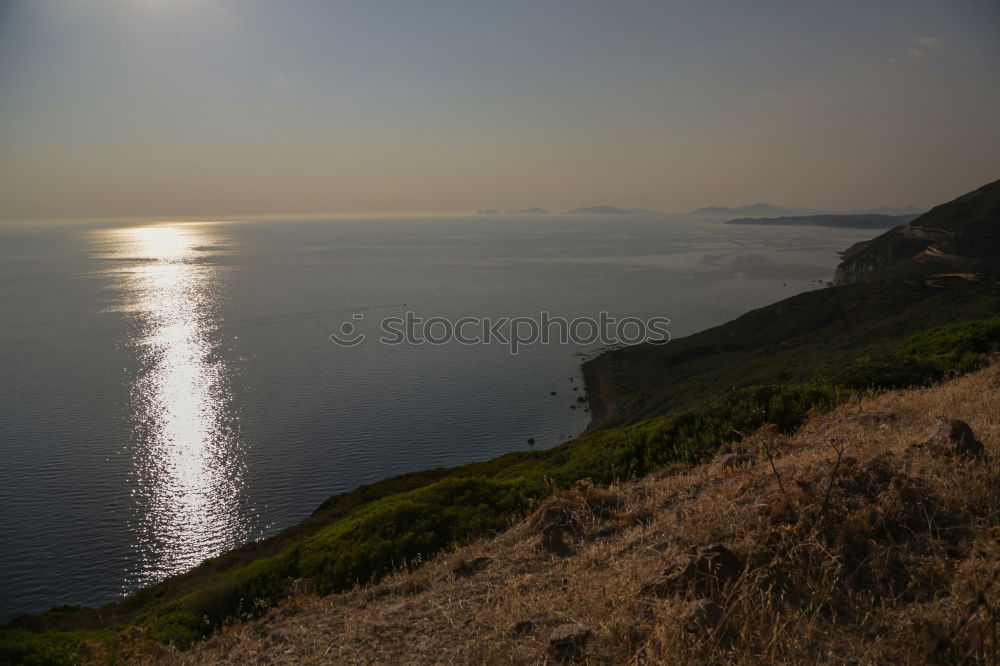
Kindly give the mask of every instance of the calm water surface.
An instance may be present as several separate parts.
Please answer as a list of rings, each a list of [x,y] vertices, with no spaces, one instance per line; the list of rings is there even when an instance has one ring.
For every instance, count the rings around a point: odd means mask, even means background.
[[[584,411],[570,408],[581,389],[579,363],[596,348],[554,345],[529,347],[512,357],[504,346],[385,346],[371,340],[350,350],[333,345],[327,336],[349,320],[377,338],[378,319],[412,311],[424,316],[536,316],[543,310],[566,317],[593,316],[604,310],[615,316],[669,316],[674,337],[702,330],[756,307],[816,287],[833,273],[838,251],[873,234],[863,230],[728,226],[711,220],[568,217],[476,218],[0,226],[0,456],[0,545],[0,619],[68,603],[99,604],[193,566],[208,557],[301,520],[329,495],[402,472],[458,464],[528,447],[529,436],[544,448],[576,435],[587,425]]]

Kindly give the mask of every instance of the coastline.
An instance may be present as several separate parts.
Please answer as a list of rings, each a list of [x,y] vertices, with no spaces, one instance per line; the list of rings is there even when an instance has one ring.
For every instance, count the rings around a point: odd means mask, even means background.
[[[244,543],[213,556],[180,573],[141,587],[123,598],[80,607],[84,611],[98,612],[106,611],[108,615],[122,617],[122,606],[127,606],[133,597],[149,595],[151,591],[172,587],[179,582],[197,579],[209,569],[224,569],[241,560],[267,558],[275,555],[290,543],[307,537],[330,521],[345,517],[353,510],[389,495],[409,492],[433,483],[462,468],[486,466],[501,458],[520,453],[530,453],[531,449],[515,451],[453,467],[430,467],[383,478],[330,496],[315,507],[306,518],[280,528],[274,534]],[[572,441],[600,429],[610,413],[610,383],[604,376],[603,358],[615,349],[604,349],[582,363],[581,370],[585,396],[591,417],[584,429],[567,441]],[[52,613],[61,606],[57,605],[34,612],[19,614],[0,620],[0,628],[19,626],[22,620]],[[565,443],[559,442],[552,447]]]
[[[678,339],[667,350],[651,344],[599,351],[579,365],[590,419],[581,435],[550,448],[515,451],[484,461],[396,476],[328,498],[305,520],[263,540],[244,545],[124,598],[95,608],[58,607],[37,615],[21,616],[0,627],[0,662],[20,663],[45,654],[47,663],[79,663],[82,641],[114,648],[123,629],[135,625],[152,642],[187,648],[239,618],[286,602],[300,586],[317,596],[362,589],[482,537],[501,534],[557,492],[612,485],[622,479],[642,478],[669,465],[691,466],[708,461],[739,432],[750,433],[769,425],[781,433],[793,433],[813,415],[875,391],[927,386],[980,369],[990,353],[1000,350],[1000,304],[996,299],[997,275],[977,278],[944,274],[928,279],[875,280],[803,292],[749,312],[716,327]],[[902,265],[899,272],[923,277],[924,266]]]
[[[921,282],[864,284],[806,292],[745,315],[719,327],[695,334],[669,353],[699,360],[697,372],[673,374],[669,394],[699,395],[678,415],[656,421],[654,431],[629,429],[624,437],[616,427],[620,410],[628,406],[617,394],[628,387],[629,371],[650,370],[649,358],[614,357],[606,350],[580,365],[591,418],[583,434],[549,449],[515,451],[489,460],[394,477],[329,498],[309,518],[261,541],[252,542],[119,600],[94,608],[55,608],[37,615],[22,616],[0,627],[0,655],[26,656],[60,650],[71,664],[81,638],[106,642],[131,623],[148,627],[150,639],[184,648],[209,635],[241,612],[245,598],[260,599],[264,607],[279,603],[296,581],[308,580],[309,590],[322,595],[375,583],[410,562],[418,562],[485,534],[498,534],[552,493],[553,487],[569,488],[581,478],[609,484],[623,468],[639,477],[669,462],[690,463],[704,458],[735,429],[746,431],[762,426],[764,416],[780,418],[779,427],[796,428],[814,406],[835,404],[840,394],[820,385],[802,387],[801,382],[828,379],[854,359],[887,352],[886,343],[899,344],[902,336],[936,326],[949,328],[946,337],[934,332],[925,344],[966,340],[953,318],[957,308],[970,320],[998,316],[995,293],[990,283],[954,279],[935,284],[931,294]],[[845,336],[825,322],[846,308],[868,324],[869,336],[832,358],[828,350]],[[734,367],[729,351],[719,354],[718,339],[730,340],[738,331],[745,342],[743,366]],[[785,349],[775,348],[776,339],[790,330],[810,333],[805,341]],[[882,303],[905,305],[886,329]],[[758,366],[754,350],[768,350],[770,361],[782,356],[782,362]],[[705,364],[705,356],[683,352],[706,349],[717,363]],[[800,367],[803,377],[783,375],[785,367]],[[746,386],[732,393],[733,377],[743,377]],[[770,324],[778,316],[786,326],[780,332]],[[659,415],[678,411],[668,403],[663,403]]]
[[[605,375],[602,359],[614,350],[606,350],[585,361],[581,367],[587,404],[590,411],[590,420],[585,428],[578,436],[587,435],[601,428],[610,413],[610,406],[613,402],[611,394],[611,383]]]

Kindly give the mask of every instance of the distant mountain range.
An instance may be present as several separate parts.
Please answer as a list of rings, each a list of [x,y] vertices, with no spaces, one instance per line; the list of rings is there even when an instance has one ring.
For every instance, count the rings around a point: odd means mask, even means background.
[[[897,215],[891,215],[868,213],[870,214],[823,214],[800,216],[768,217],[764,218],[740,218],[729,220],[725,224],[746,225],[805,226],[875,229],[889,229],[906,224],[919,216],[915,214]]]

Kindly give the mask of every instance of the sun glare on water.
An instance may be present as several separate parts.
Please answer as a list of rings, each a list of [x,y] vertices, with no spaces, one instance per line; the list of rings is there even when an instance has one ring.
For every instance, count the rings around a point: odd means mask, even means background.
[[[132,482],[134,507],[130,528],[134,536],[135,560],[125,588],[132,589],[183,571],[241,541],[245,536],[238,505],[244,478],[229,381],[230,369],[222,355],[218,303],[225,290],[226,276],[218,261],[220,239],[204,225],[165,224],[111,230],[105,239],[108,256],[119,275],[119,310],[130,320],[132,333],[128,344],[136,365],[129,375],[131,401],[128,414],[133,426],[128,451],[134,461]]]

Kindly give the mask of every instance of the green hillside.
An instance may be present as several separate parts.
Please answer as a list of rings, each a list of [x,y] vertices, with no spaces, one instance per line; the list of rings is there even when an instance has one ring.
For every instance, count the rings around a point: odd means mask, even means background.
[[[191,571],[142,590],[126,599],[94,609],[62,607],[40,615],[20,617],[0,629],[0,663],[72,663],[80,660],[80,642],[91,641],[115,648],[129,625],[144,627],[151,639],[185,647],[236,617],[255,614],[303,588],[327,593],[378,580],[387,573],[474,538],[501,531],[551,493],[585,478],[604,483],[647,474],[668,464],[689,465],[706,459],[721,445],[770,422],[787,432],[802,424],[811,409],[830,407],[867,391],[926,384],[983,366],[986,355],[1000,350],[1000,275],[984,271],[974,275],[912,275],[903,279],[857,284],[805,293],[752,312],[722,326],[660,346],[646,345],[610,352],[586,364],[585,370],[600,428],[549,450],[512,453],[489,461],[400,476],[330,498],[305,521],[274,536],[207,561]]]

